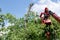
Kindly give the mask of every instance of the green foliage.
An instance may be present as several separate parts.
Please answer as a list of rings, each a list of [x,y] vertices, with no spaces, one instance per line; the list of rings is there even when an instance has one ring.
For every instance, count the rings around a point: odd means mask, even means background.
[[[10,30],[7,34],[4,34],[2,37],[0,37],[1,40],[48,40],[46,39],[46,36],[44,32],[45,30],[44,31],[45,27],[47,25],[41,24],[41,21],[36,14],[36,16],[34,12],[29,12],[29,14],[25,14],[25,16],[23,18],[20,18],[18,19],[12,15],[10,14],[7,14],[5,16],[6,19],[5,20],[8,20],[8,23],[11,23],[12,24],[14,23],[14,25],[11,25],[7,27],[6,29],[4,27],[0,29],[0,31],[7,31],[7,30]],[[59,32],[60,31],[60,23],[59,23],[55,19],[51,17],[51,20],[52,20],[52,25],[50,27],[51,28],[51,32],[52,34],[51,34],[51,40],[53,40],[53,39],[60,39],[60,32]],[[35,18],[37,18],[36,20]],[[54,35],[54,33],[56,34]],[[47,29],[47,28],[46,28]],[[56,36],[56,37],[55,36]],[[55,37],[55,38],[54,37]]]
[[[8,12],[5,16],[5,19],[8,20],[9,23],[15,23],[16,19],[15,16],[14,16],[9,13]]]
[[[0,26],[3,27],[4,27],[5,23],[4,25],[5,16],[4,15],[0,15]]]

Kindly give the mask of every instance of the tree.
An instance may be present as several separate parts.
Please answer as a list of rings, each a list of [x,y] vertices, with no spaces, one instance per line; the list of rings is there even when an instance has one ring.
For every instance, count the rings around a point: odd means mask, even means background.
[[[37,23],[36,24],[34,20],[36,20],[34,18],[38,16],[35,16],[32,14],[33,12],[27,17],[28,21],[26,24],[26,26],[25,28],[24,18],[20,18],[19,21],[17,18],[16,24],[13,26],[8,27],[8,28],[10,31],[7,36],[6,39],[7,40],[47,40],[45,34],[44,36],[44,31],[45,25],[41,25],[43,24],[39,23],[40,21],[41,20],[37,19]],[[54,19],[51,17],[52,23],[51,27],[50,25],[51,29],[54,29],[50,31],[52,31],[51,38],[52,36],[51,40],[55,39],[57,39],[55,40],[60,39],[60,34],[59,30],[60,32],[60,27],[58,26],[60,26],[58,22]],[[56,33],[55,35],[53,34]],[[56,38],[55,36],[56,34]],[[25,15],[25,17],[26,17],[26,16]],[[20,25],[20,26],[19,27],[19,25]],[[55,38],[54,39],[54,37],[55,37]]]
[[[4,15],[0,15],[0,26],[3,27],[4,27],[5,23],[4,22],[5,18]]]

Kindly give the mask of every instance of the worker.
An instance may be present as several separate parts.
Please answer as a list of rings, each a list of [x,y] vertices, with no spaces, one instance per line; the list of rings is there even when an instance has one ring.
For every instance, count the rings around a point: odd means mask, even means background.
[[[50,16],[48,8],[46,7],[44,11],[44,12],[41,13],[40,16],[42,23],[47,24],[51,24]]]
[[[48,8],[47,7],[43,10],[45,11],[41,13],[40,16],[41,20],[43,24],[46,24],[46,27],[44,29],[44,33],[45,33],[48,40],[49,40],[50,36],[50,27],[49,27],[51,24],[50,16]]]

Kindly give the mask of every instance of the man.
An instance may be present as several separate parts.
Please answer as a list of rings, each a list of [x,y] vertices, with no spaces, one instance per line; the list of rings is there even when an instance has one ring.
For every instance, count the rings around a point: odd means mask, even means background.
[[[47,24],[51,24],[51,21],[49,17],[50,17],[49,11],[47,7],[46,7],[44,11],[44,12],[41,13],[40,16],[42,23]]]
[[[44,33],[46,36],[48,40],[49,40],[50,36],[50,27],[51,23],[49,11],[47,7],[43,10],[45,11],[41,13],[40,16],[41,20],[43,24],[46,24],[46,27],[44,29],[45,32]]]

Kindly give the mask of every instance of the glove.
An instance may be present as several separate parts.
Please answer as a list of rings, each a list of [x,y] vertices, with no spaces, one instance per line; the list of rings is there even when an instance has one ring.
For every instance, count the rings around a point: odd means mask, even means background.
[[[51,11],[49,11],[49,14],[51,15],[55,14]]]

